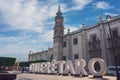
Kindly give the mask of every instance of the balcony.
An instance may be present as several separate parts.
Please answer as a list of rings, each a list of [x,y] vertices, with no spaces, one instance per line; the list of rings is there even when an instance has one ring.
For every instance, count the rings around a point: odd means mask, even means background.
[[[92,42],[88,42],[89,50],[88,51],[90,55],[91,58],[96,58],[94,57],[98,58],[101,58],[101,53],[100,40],[99,40]]]
[[[89,53],[91,51],[96,51],[101,50],[100,45],[100,40],[93,42],[88,42],[89,50],[88,49]]]

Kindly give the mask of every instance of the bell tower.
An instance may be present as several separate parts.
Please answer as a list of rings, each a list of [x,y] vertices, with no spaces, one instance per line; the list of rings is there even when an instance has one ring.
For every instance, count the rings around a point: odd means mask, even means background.
[[[54,48],[53,46],[54,50],[53,48],[54,52],[54,59],[59,60],[63,59],[62,58],[63,48],[63,43],[64,29],[64,19],[62,15],[61,9],[60,8],[60,4],[58,7],[58,11],[57,11],[55,19],[54,32],[54,42],[53,40],[54,44]]]

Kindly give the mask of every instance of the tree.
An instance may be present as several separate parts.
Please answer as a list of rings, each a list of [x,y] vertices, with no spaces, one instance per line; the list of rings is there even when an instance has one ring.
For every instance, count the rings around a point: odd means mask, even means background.
[[[13,66],[16,60],[16,58],[6,57],[0,57],[0,70],[2,65],[4,67],[9,66]]]

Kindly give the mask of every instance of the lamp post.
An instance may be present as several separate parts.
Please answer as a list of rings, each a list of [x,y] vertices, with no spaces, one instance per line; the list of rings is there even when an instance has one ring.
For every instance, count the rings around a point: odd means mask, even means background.
[[[112,33],[110,26],[111,16],[109,15],[107,15],[106,18],[109,29],[109,32],[111,41],[113,53],[115,65],[116,71],[116,73],[117,77],[116,75],[117,79],[115,80],[120,80],[119,72],[117,64],[117,59],[116,58],[118,57],[116,57],[114,45]]]

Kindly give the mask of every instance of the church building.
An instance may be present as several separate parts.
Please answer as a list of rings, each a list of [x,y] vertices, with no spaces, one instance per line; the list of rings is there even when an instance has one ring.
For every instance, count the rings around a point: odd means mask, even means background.
[[[102,17],[99,17],[99,21],[93,25],[89,26],[87,26],[84,24],[81,25],[83,26],[79,29],[75,31],[71,32],[70,32],[69,28],[67,34],[64,34],[64,18],[61,10],[59,5],[56,15],[55,20],[54,31],[53,44],[53,48],[48,48],[50,49],[39,52],[30,52],[28,56],[29,61],[42,60],[44,60],[51,61],[55,59],[56,60],[72,60],[74,63],[75,59],[84,59],[88,64],[88,61],[92,58],[100,58],[104,59],[109,66],[112,65],[114,65],[114,57],[113,48],[114,48],[115,52],[115,56],[117,60],[119,65],[120,65],[120,29],[120,15],[112,17],[110,21],[108,22],[107,20],[103,20]],[[109,27],[110,25],[111,34],[110,34]],[[112,45],[112,41],[113,40],[114,45],[113,43],[114,47]],[[112,35],[112,38],[114,39],[111,40],[111,36]]]

